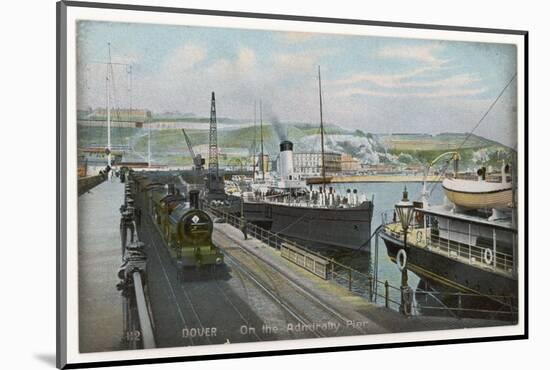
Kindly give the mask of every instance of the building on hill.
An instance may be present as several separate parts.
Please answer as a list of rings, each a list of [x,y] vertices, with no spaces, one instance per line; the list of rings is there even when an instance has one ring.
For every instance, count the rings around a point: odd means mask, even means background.
[[[111,119],[114,120],[129,121],[144,122],[149,121],[152,117],[152,112],[146,109],[120,109],[112,108],[111,111]],[[89,118],[104,120],[107,118],[107,110],[104,108],[96,108],[91,114]]]
[[[363,172],[364,171],[368,174],[393,174],[400,171],[397,165],[388,163],[380,163],[376,164],[366,163],[362,165]]]
[[[152,114],[149,110],[143,109],[111,109],[111,127],[116,128],[143,128],[145,123],[152,121]],[[104,108],[98,108],[93,110],[81,110],[77,111],[77,124],[81,126],[94,127],[107,127],[107,110]]]
[[[361,169],[361,165],[360,161],[349,154],[345,153],[341,154],[341,171],[345,173],[354,173],[360,170]]]
[[[403,172],[406,174],[411,175],[423,175],[425,170],[425,166],[421,164],[409,164],[404,168]]]
[[[303,177],[321,176],[322,156],[320,152],[295,152],[293,155],[293,162],[294,172],[301,175]],[[342,173],[342,154],[334,152],[324,152],[325,173],[327,176]]]

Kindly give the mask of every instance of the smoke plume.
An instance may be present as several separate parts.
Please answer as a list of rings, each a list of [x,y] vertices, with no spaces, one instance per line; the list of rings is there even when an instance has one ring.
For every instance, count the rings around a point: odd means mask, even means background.
[[[271,117],[271,123],[278,137],[280,143],[280,141],[288,140],[287,139],[287,135],[286,128],[281,123],[276,115],[273,114]]]

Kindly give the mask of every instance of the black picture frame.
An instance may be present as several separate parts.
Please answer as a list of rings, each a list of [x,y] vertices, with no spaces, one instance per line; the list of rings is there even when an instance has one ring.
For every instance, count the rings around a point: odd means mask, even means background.
[[[522,340],[529,338],[529,252],[528,248],[529,212],[528,180],[529,174],[528,142],[529,122],[528,71],[529,31],[521,30],[464,27],[458,26],[391,22],[355,19],[345,19],[291,15],[166,7],[93,2],[59,1],[56,8],[57,24],[57,61],[56,65],[57,83],[56,108],[57,118],[56,168],[57,180],[57,253],[56,257],[57,293],[57,367],[61,369],[82,368],[178,362],[286,355],[365,350],[387,348],[426,346],[497,341]],[[66,264],[67,232],[67,215],[65,207],[67,203],[67,191],[64,181],[67,175],[67,135],[66,131],[67,119],[64,108],[67,100],[66,82],[67,78],[67,46],[66,42],[67,30],[67,9],[72,7],[77,8],[88,8],[183,14],[207,15],[211,16],[285,20],[305,22],[330,23],[402,28],[515,35],[523,37],[524,53],[517,58],[523,58],[524,72],[524,94],[523,99],[524,109],[524,156],[523,165],[525,177],[522,201],[524,205],[524,236],[523,285],[525,301],[524,310],[523,334],[459,339],[438,339],[413,342],[404,342],[363,345],[353,345],[342,347],[324,347],[304,349],[290,349],[271,351],[250,352],[157,358],[74,363],[67,363],[66,353],[67,339],[64,334],[66,330],[67,274]]]

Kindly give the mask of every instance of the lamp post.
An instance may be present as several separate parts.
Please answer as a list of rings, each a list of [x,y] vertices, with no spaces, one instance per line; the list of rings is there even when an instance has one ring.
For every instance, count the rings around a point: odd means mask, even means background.
[[[405,185],[402,200],[395,205],[396,212],[401,224],[404,236],[403,252],[399,251],[396,257],[399,267],[400,265],[402,275],[401,278],[401,299],[400,312],[407,315],[411,313],[411,292],[408,286],[408,278],[406,262],[407,248],[407,241],[408,229],[411,223],[414,213],[414,205],[408,198],[408,193]],[[403,265],[401,268],[400,263],[400,255],[403,255]]]

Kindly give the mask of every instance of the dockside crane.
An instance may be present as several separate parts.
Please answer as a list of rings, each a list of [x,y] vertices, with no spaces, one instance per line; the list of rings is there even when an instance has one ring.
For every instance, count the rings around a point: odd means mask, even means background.
[[[204,168],[205,163],[205,159],[203,158],[202,158],[201,154],[195,154],[190,139],[184,129],[182,127],[182,132],[184,136],[187,146],[192,158],[193,162],[193,169],[196,171],[202,171]]]
[[[221,199],[225,198],[224,182],[223,176],[220,176],[218,157],[219,152],[218,148],[217,131],[216,104],[214,91],[211,95],[210,124],[209,133],[209,161],[207,183],[208,192],[211,199],[217,198]]]

